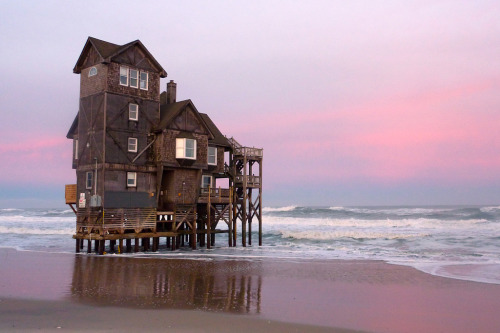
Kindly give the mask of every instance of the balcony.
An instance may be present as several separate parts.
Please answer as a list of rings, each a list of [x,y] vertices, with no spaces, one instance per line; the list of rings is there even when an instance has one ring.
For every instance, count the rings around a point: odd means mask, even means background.
[[[220,188],[201,188],[200,190],[200,194],[198,199],[198,203],[208,203],[210,199],[211,204],[212,203],[229,203],[230,201],[231,190],[229,189],[222,188],[218,187]]]
[[[257,188],[261,186],[261,177],[252,175],[252,176],[237,175],[235,178],[235,184],[242,185],[246,184],[247,187],[253,187]]]

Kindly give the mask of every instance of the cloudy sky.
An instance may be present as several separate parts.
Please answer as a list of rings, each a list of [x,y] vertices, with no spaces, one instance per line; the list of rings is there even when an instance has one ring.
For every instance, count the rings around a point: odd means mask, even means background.
[[[249,146],[264,147],[264,205],[358,205],[497,204],[500,200],[500,1],[401,1],[273,1],[12,1],[0,0],[0,70],[4,77],[0,82],[0,207],[63,207],[64,185],[76,182],[71,166],[71,142],[64,137],[78,109],[79,76],[71,72],[89,35],[120,45],[139,38],[169,74],[162,86],[171,78],[178,83],[178,100],[191,98],[200,112],[208,113],[222,132]]]

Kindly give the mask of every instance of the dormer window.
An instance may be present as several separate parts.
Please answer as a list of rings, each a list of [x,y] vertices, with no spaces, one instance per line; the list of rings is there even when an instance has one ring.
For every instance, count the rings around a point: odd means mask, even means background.
[[[129,120],[136,121],[138,121],[138,106],[139,105],[130,103],[129,106]]]
[[[140,72],[140,89],[143,90],[148,90],[148,73],[146,72]]]
[[[210,165],[217,165],[217,148],[215,147],[210,147],[209,145],[208,150],[208,152],[207,157],[208,155],[207,162]]]
[[[120,85],[127,86],[128,86],[128,76],[129,72],[127,67],[120,66]]]
[[[138,71],[136,70],[130,69],[130,87],[137,88],[138,86]]]
[[[176,158],[179,159],[190,159],[195,160],[196,158],[196,140],[192,139],[184,138],[177,138],[176,141]]]
[[[138,139],[136,138],[128,138],[128,152],[137,152],[137,145]]]
[[[97,75],[97,69],[96,67],[92,67],[89,71],[88,77],[89,75],[89,77]]]

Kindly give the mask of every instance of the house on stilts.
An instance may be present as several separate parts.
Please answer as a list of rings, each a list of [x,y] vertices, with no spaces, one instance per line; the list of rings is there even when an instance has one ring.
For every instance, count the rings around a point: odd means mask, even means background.
[[[161,245],[176,250],[181,246],[205,246],[209,248],[214,245],[216,234],[227,233],[228,246],[236,246],[240,234],[242,246],[252,245],[252,223],[258,222],[258,244],[262,245],[262,171],[263,149],[242,146],[235,139],[224,136],[206,113],[199,112],[191,100],[176,101],[177,84],[172,81],[168,82],[166,91],[160,93],[160,78],[165,78],[168,74],[138,39],[122,46],[89,37],[73,70],[75,74],[80,74],[80,96],[78,113],[66,136],[73,141],[73,167],[76,171],[76,184],[66,185],[65,199],[76,214],[76,253],[86,249],[88,253],[157,251]]]

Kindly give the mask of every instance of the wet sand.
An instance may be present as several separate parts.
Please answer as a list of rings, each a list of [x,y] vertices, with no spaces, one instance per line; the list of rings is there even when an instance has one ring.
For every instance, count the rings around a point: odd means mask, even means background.
[[[166,259],[153,256],[141,258],[113,255],[104,256],[21,252],[10,249],[0,249],[0,330],[80,331],[90,329],[94,331],[114,331],[231,332],[348,332],[352,330],[373,332],[500,332],[500,285],[464,281],[432,276],[411,268],[370,261],[359,261],[205,260]]]

